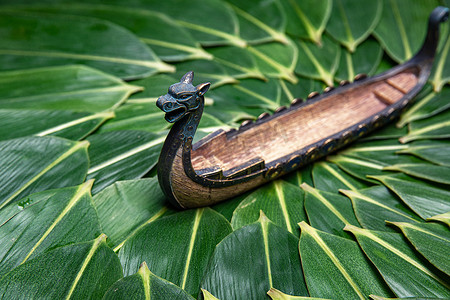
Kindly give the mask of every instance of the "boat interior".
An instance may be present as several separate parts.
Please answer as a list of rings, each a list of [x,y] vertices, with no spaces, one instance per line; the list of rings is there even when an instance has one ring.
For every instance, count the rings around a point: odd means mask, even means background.
[[[192,164],[198,174],[205,176],[221,173],[226,177],[231,178],[241,175],[243,170],[250,170],[263,169],[265,165],[302,149],[342,131],[379,113],[389,106],[401,100],[403,96],[413,89],[418,82],[419,72],[418,68],[409,68],[386,79],[380,79],[376,81],[368,80],[347,89],[340,89],[321,99],[312,99],[300,105],[294,105],[289,109],[249,126],[244,126],[234,133],[222,131],[194,145],[191,155]]]

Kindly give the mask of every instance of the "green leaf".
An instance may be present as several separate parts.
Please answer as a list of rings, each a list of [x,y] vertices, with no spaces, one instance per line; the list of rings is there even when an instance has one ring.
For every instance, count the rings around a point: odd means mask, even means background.
[[[339,67],[336,73],[336,79],[343,80],[353,81],[355,76],[358,74],[366,74],[373,75],[375,71],[381,60],[383,52],[382,49],[378,43],[372,39],[368,39],[358,46],[353,53],[346,51],[342,51],[340,58]]]
[[[272,287],[297,295],[308,295],[300,265],[300,258],[298,254],[298,238],[287,231],[271,222],[262,214],[258,221],[254,223],[238,229],[222,240],[217,246],[204,275],[201,287],[209,291],[219,299],[264,299],[268,290]]]
[[[124,242],[136,233],[140,228],[164,215],[170,210],[166,205],[166,199],[158,184],[157,178],[146,178],[137,180],[121,181],[116,182],[95,195],[93,199],[103,231],[108,235],[108,244],[117,252]]]
[[[426,219],[435,215],[450,211],[450,191],[442,189],[436,186],[427,183],[423,181],[419,181],[402,174],[397,175],[373,176],[370,177],[380,181],[397,195],[417,214],[424,219]]]
[[[435,92],[441,92],[444,85],[450,82],[450,65],[449,61],[450,43],[450,38],[447,37],[446,41],[443,47],[436,57],[436,61],[434,64],[430,81],[433,85]],[[447,8],[449,5],[447,3]]]
[[[206,290],[205,289],[201,289],[203,297],[204,300],[220,300],[214,296]]]
[[[450,211],[445,213],[437,215],[427,218],[427,221],[438,221],[444,223],[448,226],[450,227]]]
[[[378,0],[374,1],[365,2],[357,0],[338,0],[333,3],[334,6],[331,12],[330,18],[327,24],[326,30],[334,39],[338,41],[351,52],[355,52],[357,46],[369,36],[377,24],[380,18],[382,10],[382,1]]]
[[[419,222],[422,220],[397,198],[384,186],[376,186],[356,191],[339,190],[344,194],[351,199],[356,216],[359,222],[364,228],[382,231],[393,231],[390,226],[385,226],[385,221],[399,221],[413,223]]]
[[[33,202],[24,209],[13,216],[0,227],[0,277],[12,269],[28,260],[33,258],[49,249],[73,243],[91,240],[100,234],[100,227],[90,194],[90,189],[93,182],[90,181],[80,186],[73,188],[66,188],[54,190],[53,194],[47,199],[42,199],[24,200],[28,202]],[[23,202],[19,202],[18,205],[23,205]]]
[[[165,61],[179,61],[191,59],[212,59],[211,55],[202,49],[199,43],[195,41],[191,34],[184,28],[179,25],[167,15],[148,10],[124,7],[95,4],[75,4],[56,5],[32,5],[21,7],[21,9],[62,14],[70,14],[96,18],[110,21],[127,29],[139,37],[140,40],[151,47],[158,57]],[[154,30],[158,28],[161,30]]]
[[[56,110],[65,110],[87,112],[101,112],[108,109],[112,109],[120,105],[131,94],[142,89],[140,87],[128,85],[119,79],[107,74],[85,66],[69,66],[64,66],[52,67],[24,70],[0,72],[0,109]]]
[[[90,166],[87,177],[89,179],[95,179],[94,186],[92,192],[95,194],[111,184],[119,180],[127,180],[140,178],[156,165],[164,138],[147,132],[127,130],[125,131],[115,131],[92,135],[87,138],[91,145],[89,149]]]
[[[137,273],[123,278],[114,283],[109,289],[104,296],[103,299],[160,299],[189,300],[193,300],[194,298],[177,286],[155,275],[148,269],[147,264],[143,262]]]
[[[286,14],[287,21],[286,32],[293,35],[301,38],[310,40],[318,44],[321,44],[321,37],[331,13],[332,1],[330,0],[280,0],[283,6]]]
[[[391,293],[387,287],[365,257],[357,244],[353,241],[320,231],[303,222],[300,223],[301,233],[299,245],[299,249],[306,281],[310,295],[314,297],[330,298],[335,299],[367,299],[369,294],[372,293],[389,296]]]
[[[181,3],[176,0],[169,0],[162,2],[158,0],[135,0],[127,2],[125,6],[122,0],[112,0],[107,2],[122,7],[130,7],[139,9],[154,10],[165,14],[189,31],[195,39],[205,46],[216,46],[233,45],[243,47],[247,44],[239,35],[239,24],[236,16],[230,6],[223,1],[215,0],[192,0],[187,3]],[[93,0],[87,0],[89,3]],[[101,0],[96,2],[102,3]]]
[[[387,171],[383,171],[383,168],[392,164],[401,163],[413,163],[422,162],[424,161],[411,156],[400,155],[395,152],[408,148],[408,145],[402,145],[396,140],[374,140],[372,141],[359,143],[352,147],[342,151],[337,156],[333,156],[326,158],[330,161],[335,163],[345,171],[358,178],[366,181],[375,182],[368,177],[368,175],[383,175],[388,173]]]
[[[389,125],[379,129],[378,129],[367,136],[362,138],[361,141],[370,141],[381,140],[399,138],[407,133],[407,129],[406,127],[400,128],[390,125]]]
[[[294,73],[297,62],[299,56],[299,52],[296,46],[292,40],[288,39],[287,44],[274,43],[270,43],[254,46],[249,46],[246,48],[254,57],[259,70],[266,76],[283,79],[295,84],[299,82]]]
[[[356,177],[359,179],[369,182],[375,182],[366,176],[367,174],[372,175],[382,175],[387,173],[382,171],[383,167],[387,165],[381,164],[368,161],[340,154],[339,155],[327,157],[327,160],[331,161],[337,165],[343,170],[351,175]]]
[[[405,136],[399,139],[401,143],[407,143],[411,141],[417,140],[428,139],[444,139],[450,137],[450,109],[445,111],[431,118],[423,120],[416,121],[409,124],[409,133]]]
[[[9,109],[0,109],[0,140],[4,140],[32,135],[43,136],[52,135],[74,140],[79,140],[86,136],[97,128],[106,120],[114,117],[114,113],[110,112],[96,113],[96,114],[76,112],[66,111],[27,110]]]
[[[271,288],[267,293],[271,298],[273,300],[326,300],[328,299],[311,297],[296,296],[288,295],[274,288]]]
[[[185,74],[189,70],[195,70],[195,80],[198,82],[210,82],[212,86],[211,90],[224,85],[239,83],[237,82],[239,81],[230,74],[230,68],[227,68],[222,64],[216,61],[206,60],[197,60],[193,61],[188,61],[175,64],[178,71],[175,76],[179,78]],[[239,71],[233,75],[237,77],[247,74]]]
[[[227,235],[231,232],[231,226],[225,218],[216,212],[208,208],[189,210],[162,218],[146,225],[128,239],[120,250],[119,255],[125,275],[134,274],[138,269],[140,264],[144,261],[148,264],[153,273],[174,283],[191,294],[196,295],[199,291],[200,281],[215,246]]]
[[[409,147],[397,152],[397,153],[402,154],[410,154],[421,158],[436,164],[444,166],[450,166],[450,158],[448,154],[450,150],[450,144],[447,142],[442,142],[434,141],[430,144],[428,141],[424,143],[420,142],[415,142],[411,143]]]
[[[298,98],[302,99],[306,99],[309,94],[313,91],[319,91],[323,90],[326,86],[320,81],[309,78],[299,77],[298,79],[298,83],[294,84],[283,80],[278,80],[279,84],[282,88],[283,93],[286,95],[287,100],[291,101]]]
[[[372,231],[352,226],[346,226],[345,230],[352,232],[357,239],[360,246],[381,274],[388,285],[398,297],[410,297],[419,296],[427,298],[440,297],[446,298],[450,296],[450,292],[448,284],[438,277],[428,268],[408,245],[401,234]]]
[[[370,295],[370,298],[374,300],[437,300],[442,298],[432,298],[426,297],[428,298],[419,297],[415,297],[397,298],[387,298],[374,295]]]
[[[435,182],[440,183],[446,184],[450,184],[450,167],[440,166],[435,165],[431,164],[423,164],[417,163],[419,164],[398,164],[390,166],[383,168],[386,170],[403,172],[404,173],[411,176],[424,179]]]
[[[208,49],[208,53],[212,55],[214,61],[222,65],[226,71],[231,76],[236,79],[255,78],[257,79],[266,80],[266,78],[262,72],[258,68],[255,58],[251,54],[246,48],[242,48],[229,46],[230,47],[219,47]],[[210,74],[215,76],[216,74]],[[195,63],[194,61],[193,67]]]
[[[318,189],[323,191],[332,192],[336,193],[339,189],[345,189],[356,190],[367,187],[367,185],[344,172],[338,167],[334,164],[322,161],[314,164],[312,171],[312,176],[314,180],[314,187]]]
[[[285,13],[280,1],[277,0],[268,2],[263,0],[253,1],[248,1],[228,0],[235,12],[238,18],[240,26],[240,36],[251,44],[276,41],[283,43],[287,43],[287,36],[284,34],[286,25]]]
[[[414,224],[395,222],[387,222],[400,228],[406,237],[423,256],[435,266],[450,276],[450,264],[448,258],[448,254],[450,251],[450,232],[447,226],[435,223],[419,224]]]
[[[409,109],[406,113],[402,114],[400,120],[397,124],[397,126],[401,127],[410,122],[427,118],[431,117],[450,108],[450,103],[448,100],[450,96],[450,87],[444,87],[440,93],[430,92],[432,93],[421,93],[422,99],[416,104]],[[426,88],[425,91],[429,92],[429,88]]]
[[[90,298],[99,299],[113,283],[122,277],[122,272],[119,260],[115,254],[105,243],[106,235],[101,235],[96,239],[89,242],[74,244],[54,249],[26,262],[5,275],[0,281],[0,296],[5,299],[45,298],[50,299],[60,298],[69,299],[86,299]]]
[[[284,180],[293,184],[299,186],[303,183],[306,183],[310,185],[314,185],[313,182],[312,174],[311,169],[312,171],[313,164],[309,164],[305,166],[304,166],[299,170],[295,172],[293,172],[289,175],[284,176],[283,179]]]
[[[383,2],[383,8],[380,21],[375,29],[374,34],[391,58],[400,63],[405,61],[413,56],[419,49],[425,37],[427,28],[427,20],[429,15],[434,8],[439,5],[439,2],[434,0],[424,1],[392,0],[387,0]]]
[[[361,142],[355,145],[340,152],[340,153],[357,158],[380,165],[386,166],[391,164],[402,163],[410,163],[423,162],[420,160],[409,156],[399,155],[395,152],[408,148],[408,145],[403,145],[399,143],[397,139],[392,139],[390,140],[382,140],[366,142]]]
[[[296,224],[301,221],[306,220],[306,215],[303,206],[304,200],[304,193],[299,187],[281,180],[277,180],[258,189],[247,196],[237,207],[234,212],[231,222],[233,229],[235,230],[249,224],[253,223],[258,220],[261,210],[276,224],[284,228],[295,235],[299,234]]]
[[[230,110],[230,105],[237,105],[236,109],[239,109],[244,112],[254,113],[246,108],[259,108],[259,113],[263,112],[266,109],[274,110],[280,106],[289,103],[283,96],[281,92],[281,88],[277,81],[271,80],[265,83],[261,81],[253,79],[248,79],[246,80],[242,80],[238,85],[227,85],[211,91],[210,95],[214,100],[214,106],[207,111],[216,115],[212,110],[216,108],[215,106],[223,106],[229,108],[226,110],[224,109],[217,112],[217,118],[219,113],[223,114]]]
[[[119,77],[129,79],[137,79],[157,73],[174,71],[174,67],[164,63],[146,46],[128,31],[114,24],[97,19],[74,16],[32,13],[26,12],[4,10],[0,12],[1,18],[0,27],[4,33],[0,39],[2,46],[0,60],[1,70],[15,70],[28,68],[72,64],[85,64],[99,69]],[[77,37],[74,43],[73,36]]]
[[[155,133],[161,132],[167,129],[169,125],[164,118],[164,112],[157,108],[154,101],[147,103],[126,103],[114,111],[115,115],[115,118],[109,120],[99,128],[99,130],[95,133],[101,133],[113,131],[134,130],[145,131]]]
[[[102,132],[124,130],[139,130],[153,132],[159,132],[168,128],[169,124],[164,119],[164,114],[156,105],[157,98],[167,92],[167,89],[178,80],[172,77],[165,75],[156,75],[133,82],[134,84],[144,87],[143,91],[132,95],[125,104],[114,110],[116,117],[105,123],[98,131]]]
[[[12,202],[32,193],[50,189],[76,185],[81,183],[85,178],[88,166],[87,148],[89,143],[85,141],[81,142],[74,142],[54,137],[29,137],[0,142],[0,164],[1,168],[0,177],[0,209]]]
[[[321,191],[310,186],[304,183],[301,186],[305,193],[305,209],[308,216],[309,222],[310,225],[319,230],[336,235],[341,237],[350,238],[348,234],[341,229],[346,225],[351,224],[356,226],[360,226],[353,211],[351,203],[346,197],[332,193]]]
[[[296,40],[296,44],[299,50],[298,61],[295,70],[297,74],[311,78],[321,80],[329,86],[333,86],[333,79],[339,64],[341,52],[341,48],[327,36],[325,35],[320,46],[313,43],[300,40]]]

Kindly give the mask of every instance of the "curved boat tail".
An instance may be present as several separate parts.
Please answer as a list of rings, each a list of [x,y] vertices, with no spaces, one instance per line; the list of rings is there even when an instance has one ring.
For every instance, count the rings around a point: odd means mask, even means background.
[[[440,24],[448,20],[449,16],[449,8],[440,6],[435,8],[429,16],[427,34],[425,38],[421,48],[417,53],[412,59],[412,61],[419,60],[419,61],[433,59],[436,53],[439,41],[440,28]]]

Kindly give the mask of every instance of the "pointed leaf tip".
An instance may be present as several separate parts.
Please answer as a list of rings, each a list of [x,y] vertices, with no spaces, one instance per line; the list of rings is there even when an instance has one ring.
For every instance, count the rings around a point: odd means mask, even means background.
[[[351,232],[353,233],[357,232],[361,232],[362,229],[363,231],[363,229],[350,224],[347,224],[344,228],[344,229],[342,230]]]
[[[300,187],[305,191],[309,192],[313,191],[314,188],[309,185],[305,182],[304,181],[301,185],[300,183]]]
[[[272,287],[267,293],[267,295],[269,295],[272,299],[273,300],[279,299],[283,299],[284,296],[282,292]]]
[[[209,292],[206,290],[202,288],[201,289],[203,296],[204,300],[220,300],[217,298]]]
[[[261,223],[263,222],[266,223],[270,221],[269,219],[261,209],[260,211],[260,215],[258,221],[258,222],[262,222]]]
[[[309,224],[304,221],[303,221],[299,223],[298,224],[299,228],[300,226],[301,232],[308,231],[310,230],[311,226]]]

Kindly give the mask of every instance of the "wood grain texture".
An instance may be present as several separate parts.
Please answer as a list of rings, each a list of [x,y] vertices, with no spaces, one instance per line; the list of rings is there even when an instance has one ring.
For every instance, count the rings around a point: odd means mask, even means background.
[[[222,169],[225,175],[228,170],[236,168],[253,159],[262,159],[266,165],[276,160],[317,142],[339,132],[380,112],[388,106],[394,104],[399,100],[417,84],[418,78],[416,73],[410,70],[399,74],[389,79],[354,88],[343,93],[335,94],[322,100],[309,105],[305,105],[235,135],[229,138],[226,132],[221,132],[209,141],[192,151],[192,159],[193,167],[197,170],[216,167]]]

